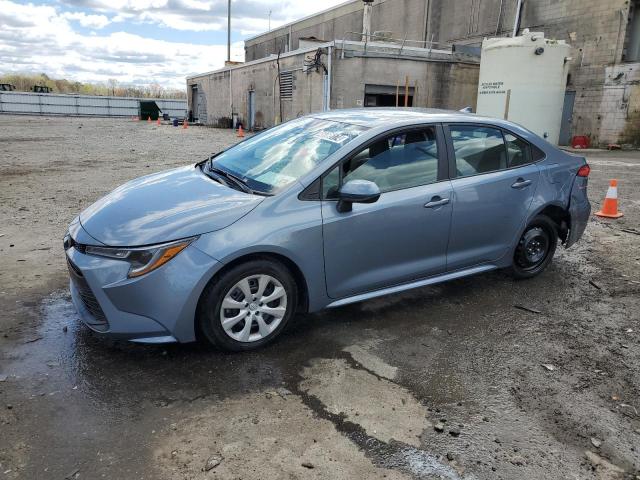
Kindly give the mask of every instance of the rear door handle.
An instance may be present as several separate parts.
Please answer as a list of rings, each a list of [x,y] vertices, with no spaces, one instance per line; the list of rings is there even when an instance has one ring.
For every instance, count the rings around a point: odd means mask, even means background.
[[[526,180],[522,178],[518,178],[515,183],[514,183],[510,186],[515,189],[521,189],[529,186],[533,182],[530,180]]]
[[[438,196],[434,196],[429,202],[424,205],[425,208],[437,208],[437,207],[445,205],[449,203],[449,198],[442,198]]]

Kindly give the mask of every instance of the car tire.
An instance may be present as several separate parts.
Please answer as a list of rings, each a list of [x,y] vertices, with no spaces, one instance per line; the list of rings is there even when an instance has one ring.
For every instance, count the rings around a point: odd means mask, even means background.
[[[259,259],[238,265],[214,278],[205,289],[198,306],[198,327],[205,339],[218,348],[229,351],[245,351],[259,348],[273,341],[286,327],[295,313],[297,304],[297,287],[294,279],[289,270],[278,262],[267,259]]]
[[[542,215],[538,215],[528,224],[518,241],[514,254],[511,268],[511,272],[514,278],[519,279],[526,279],[535,277],[545,270],[552,260],[556,249],[558,238],[557,228],[555,224],[549,217]]]

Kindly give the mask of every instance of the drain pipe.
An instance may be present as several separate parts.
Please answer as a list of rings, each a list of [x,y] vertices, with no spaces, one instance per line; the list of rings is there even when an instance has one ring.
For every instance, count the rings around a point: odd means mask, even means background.
[[[332,66],[333,44],[332,44],[327,47],[328,52],[327,67],[327,82],[326,105],[326,109],[327,111],[331,110],[330,101],[331,103],[331,84]]]
[[[517,36],[520,25],[521,13],[522,8],[523,0],[517,0],[516,13],[515,12],[514,26],[513,30],[512,37],[516,37]]]
[[[371,20],[372,4],[374,0],[363,0],[364,5],[363,6],[363,20],[362,33],[362,37],[361,41],[366,43],[371,33]]]

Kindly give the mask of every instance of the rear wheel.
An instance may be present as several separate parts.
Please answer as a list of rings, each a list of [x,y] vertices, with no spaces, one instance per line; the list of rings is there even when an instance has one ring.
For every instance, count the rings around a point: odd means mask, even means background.
[[[557,228],[553,221],[544,215],[539,215],[532,220],[527,227],[521,237],[516,248],[511,269],[514,277],[518,279],[532,278],[544,271],[551,261],[555,252],[558,239]]]
[[[236,351],[249,350],[261,347],[274,340],[282,331],[291,319],[296,309],[297,291],[293,277],[285,267],[276,262],[268,260],[255,260],[235,267],[214,280],[207,288],[200,302],[198,317],[200,330],[211,343],[225,350]]]

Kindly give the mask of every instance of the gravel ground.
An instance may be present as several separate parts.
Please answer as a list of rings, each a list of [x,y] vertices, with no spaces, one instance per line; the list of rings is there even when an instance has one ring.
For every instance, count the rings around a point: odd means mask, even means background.
[[[0,479],[115,478],[119,479],[408,478],[486,479],[503,478],[640,479],[640,274],[640,163],[639,152],[585,152],[592,167],[590,195],[595,211],[599,206],[610,178],[618,178],[621,208],[626,216],[616,221],[592,220],[581,242],[570,250],[559,249],[551,267],[540,278],[518,283],[499,271],[298,318],[294,326],[273,346],[248,354],[223,354],[203,345],[140,346],[96,338],[81,326],[70,302],[61,241],[69,221],[82,209],[114,187],[136,176],[193,162],[237,140],[232,132],[206,128],[175,128],[121,120],[0,116],[0,357]]]

